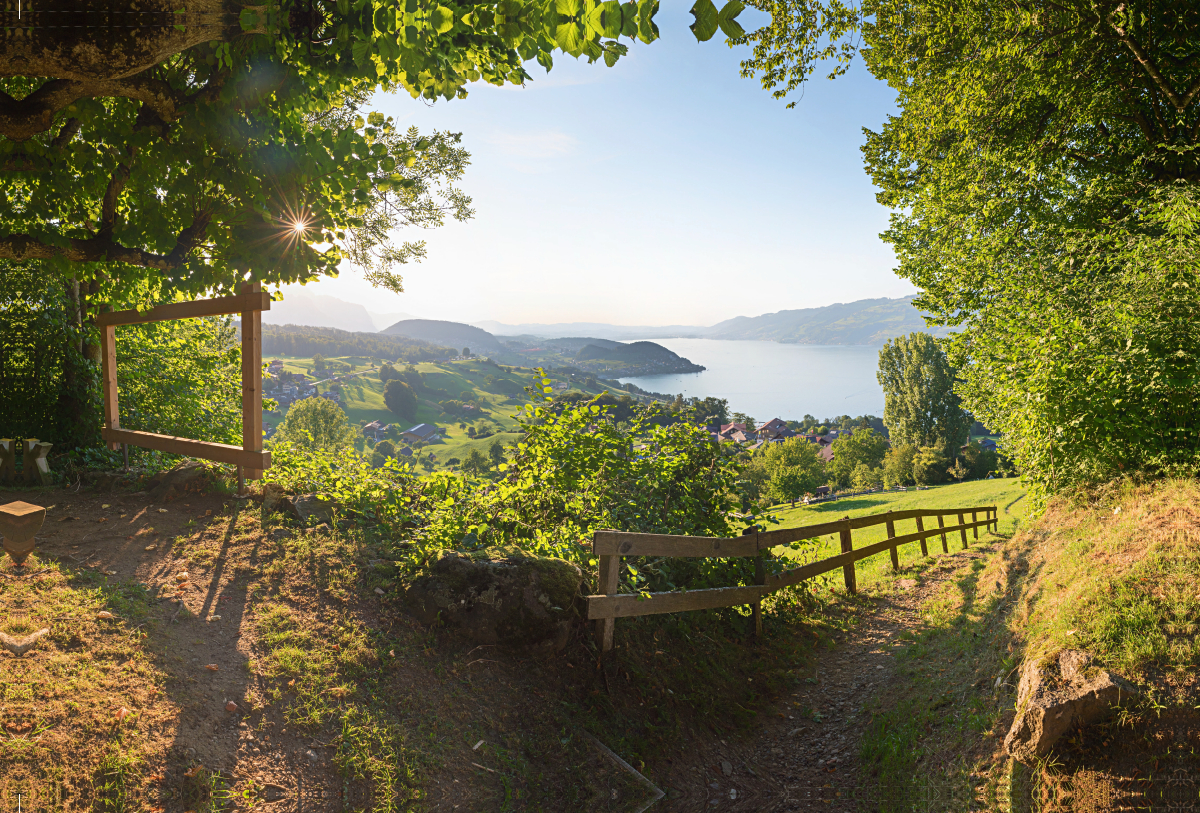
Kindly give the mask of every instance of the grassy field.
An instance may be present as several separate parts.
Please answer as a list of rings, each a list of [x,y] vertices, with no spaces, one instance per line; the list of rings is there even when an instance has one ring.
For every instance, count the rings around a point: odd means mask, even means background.
[[[402,424],[405,428],[414,423],[426,423],[448,428],[444,443],[427,446],[423,454],[434,453],[437,469],[446,469],[448,460],[463,460],[473,448],[485,454],[496,439],[505,445],[512,445],[519,437],[515,412],[529,401],[521,389],[534,381],[534,370],[516,367],[513,373],[503,373],[493,366],[480,361],[420,362],[414,366],[424,375],[427,387],[446,392],[432,397],[428,392],[418,393],[420,400],[415,422],[404,421],[388,409],[383,398],[383,385],[375,371],[342,382],[342,406],[351,424],[360,427],[374,421]],[[487,403],[482,415],[468,417],[444,413],[435,401],[449,399]],[[284,364],[284,370],[315,376],[312,359],[276,355]],[[339,357],[325,360],[352,364],[357,372],[373,366],[374,360],[363,357]],[[487,386],[485,379],[490,375],[516,383],[519,387],[509,386],[517,395],[500,392],[497,385]],[[287,410],[276,413],[264,413],[264,424],[277,427]],[[488,429],[494,434],[490,437],[476,440],[467,433],[471,426],[477,431]],[[356,445],[360,452],[365,449],[361,437]],[[322,393],[328,389],[327,383],[317,387]]]
[[[782,523],[769,529],[798,527],[837,520],[846,517],[855,518],[892,511],[965,507],[998,506],[999,532],[1006,536],[1013,532],[1025,509],[1025,490],[1017,478],[1005,478],[931,487],[927,490],[871,494],[796,508],[778,508],[774,512]],[[863,585],[891,576],[890,553],[884,551],[856,564],[858,584]],[[821,536],[817,549],[804,550],[805,559],[825,558],[840,553],[840,543],[837,535]],[[854,530],[853,546],[860,548],[887,538],[886,525]],[[916,542],[898,548],[901,567],[921,561],[920,545]],[[895,522],[897,535],[916,531],[915,519]],[[941,551],[940,538],[934,537],[927,542],[931,555]],[[960,538],[947,538],[952,551],[961,547]],[[926,530],[936,525],[936,520],[926,521]],[[957,518],[947,518],[947,525],[957,524]],[[973,535],[968,531],[968,538],[974,543]]]

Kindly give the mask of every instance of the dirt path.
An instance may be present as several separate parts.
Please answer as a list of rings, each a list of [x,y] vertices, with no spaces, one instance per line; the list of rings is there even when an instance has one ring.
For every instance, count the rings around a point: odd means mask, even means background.
[[[762,719],[752,737],[719,740],[696,752],[690,760],[674,765],[663,785],[669,796],[655,808],[664,811],[828,811],[832,813],[857,813],[872,809],[880,794],[859,764],[860,741],[871,720],[866,710],[871,701],[892,695],[906,680],[899,672],[893,651],[902,646],[901,633],[921,627],[920,608],[955,572],[986,555],[978,547],[938,557],[924,572],[895,580],[889,592],[870,591],[871,607],[857,626],[831,649],[820,651],[804,670],[799,686],[781,702],[777,714]]]

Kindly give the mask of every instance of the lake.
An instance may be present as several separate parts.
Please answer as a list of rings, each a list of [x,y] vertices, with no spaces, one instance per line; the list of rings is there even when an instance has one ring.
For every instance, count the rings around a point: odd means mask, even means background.
[[[808,413],[822,420],[845,414],[853,416],[867,414],[883,417],[884,396],[876,378],[879,348],[872,346],[821,346],[786,344],[767,341],[748,341],[680,338],[651,340],[708,369],[702,372],[621,378],[622,383],[631,382],[649,391],[688,397],[713,396],[728,399],[730,411],[743,411],[761,423],[776,416],[788,420],[799,419]]]

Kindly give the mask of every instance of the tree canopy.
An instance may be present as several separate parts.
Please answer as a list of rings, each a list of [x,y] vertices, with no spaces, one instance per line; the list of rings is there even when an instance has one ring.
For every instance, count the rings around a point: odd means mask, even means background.
[[[962,408],[960,398],[953,390],[956,375],[944,351],[930,334],[916,332],[889,340],[880,351],[877,377],[885,396],[885,421],[893,445],[933,446],[939,444],[956,447],[965,441],[973,421]],[[850,440],[857,438],[865,430],[858,430]]]
[[[523,84],[532,79],[525,65],[535,61],[549,71],[556,52],[613,66],[634,40],[649,43],[657,38],[657,0],[545,0],[492,2],[347,0],[284,1],[280,6],[245,5],[229,0],[148,1],[131,10],[67,0],[52,11],[30,11],[31,37],[10,38],[0,56],[0,160],[9,179],[0,209],[0,260],[50,260],[103,290],[106,299],[135,298],[146,281],[170,294],[230,289],[246,277],[270,283],[302,282],[333,273],[346,257],[376,267],[379,283],[398,285],[387,266],[421,256],[421,245],[387,246],[386,226],[470,215],[469,200],[451,187],[436,195],[433,186],[456,179],[466,161],[455,134],[400,133],[384,116],[362,110],[372,91],[402,90],[426,100],[464,98],[470,83]],[[720,13],[719,27],[731,35],[745,34],[734,20],[743,4],[731,1]],[[78,13],[85,25],[56,28],[40,15]],[[699,36],[707,33],[709,1],[698,3]],[[129,13],[142,14],[143,26],[126,25]]]

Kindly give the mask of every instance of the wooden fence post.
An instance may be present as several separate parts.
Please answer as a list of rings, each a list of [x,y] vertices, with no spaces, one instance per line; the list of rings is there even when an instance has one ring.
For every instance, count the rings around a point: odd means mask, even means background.
[[[898,553],[898,549],[896,545],[890,546],[890,555],[893,571],[899,571]],[[891,517],[891,509],[887,513],[886,527],[888,538],[893,539],[896,535],[895,533],[894,522]]]
[[[616,595],[617,591],[620,567],[620,555],[600,555],[598,581],[598,590],[601,595]],[[609,652],[613,646],[614,618],[604,618],[596,620],[596,640],[597,646],[601,653]]]
[[[928,557],[928,553],[926,540],[923,536],[920,540],[920,544],[922,555],[922,557]],[[916,520],[917,533],[924,533],[923,518],[919,516],[915,518]]]
[[[756,557],[755,568],[755,583],[758,585],[765,585],[766,581],[765,562],[764,557],[765,551],[760,551]],[[752,604],[756,638],[761,638],[762,634],[762,599],[760,598]]]
[[[101,371],[103,412],[103,426],[107,429],[120,429],[118,404],[117,363],[115,352],[115,325],[104,325],[100,327],[101,351]],[[116,442],[107,443],[109,450],[117,450],[121,444]]]
[[[847,591],[851,594],[857,594],[856,584],[855,567],[853,561],[843,565],[844,577]],[[841,552],[846,553],[852,551],[852,534],[851,530],[848,526],[840,531],[840,536]],[[850,517],[843,518],[848,522]]]
[[[262,374],[261,363],[262,349],[261,309],[241,312],[241,367],[243,396],[242,400],[243,450],[261,452],[264,447],[262,415]],[[262,292],[262,284],[257,282],[243,284],[239,294],[256,294]],[[261,479],[263,475],[262,469],[238,467],[246,479]]]
[[[998,509],[995,505],[991,508],[992,520],[992,525],[993,533],[998,533]]]
[[[968,540],[965,528],[960,527],[962,546],[964,550],[968,548]],[[961,526],[965,525],[965,516],[962,512],[958,514],[959,525]]]
[[[948,543],[946,534],[944,530],[942,530],[940,536],[944,554],[948,552]],[[938,516],[938,523],[939,529],[944,529],[944,515],[939,513]]]
[[[975,540],[978,540],[978,526],[976,526],[972,529],[973,535]],[[977,522],[977,512],[971,512],[972,519],[972,523]]]

